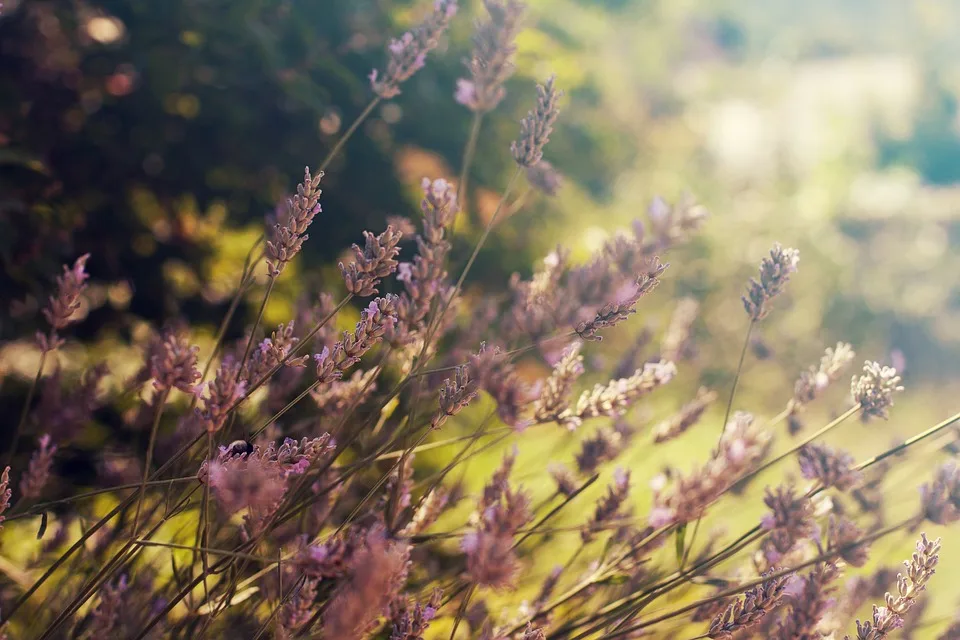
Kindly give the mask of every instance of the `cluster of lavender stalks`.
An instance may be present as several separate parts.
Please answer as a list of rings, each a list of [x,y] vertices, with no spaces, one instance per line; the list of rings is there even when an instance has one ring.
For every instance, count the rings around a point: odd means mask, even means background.
[[[940,441],[959,414],[863,462],[817,441],[852,417],[885,418],[901,386],[896,370],[868,361],[851,383],[851,406],[830,423],[805,437],[804,409],[840,378],[855,356],[849,345],[837,344],[799,378],[782,414],[768,420],[733,411],[735,382],[716,445],[693,470],[669,470],[654,480],[650,513],[633,513],[631,471],[619,468],[595,506],[578,497],[627,446],[644,436],[627,415],[638,402],[672,380],[686,351],[697,303],[682,299],[654,357],[644,357],[642,345],[627,347],[612,379],[581,389],[588,346],[631,315],[666,273],[659,257],[697,232],[706,213],[689,198],[672,207],[658,198],[630,232],[616,234],[584,264],[574,264],[562,248],[550,254],[528,280],[515,276],[507,291],[467,305],[461,290],[477,254],[510,205],[513,188],[523,174],[531,187],[552,196],[561,184],[554,168],[542,159],[563,96],[551,79],[541,86],[510,150],[517,165],[496,209],[454,280],[450,242],[483,118],[502,100],[525,7],[515,0],[484,0],[488,16],[476,25],[473,53],[454,96],[474,114],[459,182],[424,178],[419,225],[399,217],[380,234],[366,233],[350,264],[340,264],[343,296],[305,297],[288,323],[267,330],[260,325],[273,286],[301,250],[320,207],[323,171],[308,171],[246,263],[213,351],[202,358],[184,325],[160,329],[146,347],[141,369],[112,395],[100,390],[110,373],[100,364],[74,380],[44,366],[58,359],[87,287],[86,255],[64,269],[44,311],[47,330],[36,335],[41,363],[15,430],[0,487],[0,520],[39,527],[36,554],[4,559],[0,636],[11,638],[390,638],[566,639],[589,638],[882,638],[919,628],[927,583],[937,566],[940,543],[923,535],[899,576],[884,569],[840,583],[847,570],[867,563],[870,543],[899,531],[913,536],[922,523],[946,525],[960,519],[960,470],[948,462],[924,486],[911,517],[889,524],[879,490],[893,457]],[[541,424],[582,440],[574,461],[538,470],[557,491],[539,505],[511,479],[516,453],[509,452],[478,495],[468,495],[457,473],[474,456]],[[144,434],[124,458],[117,451],[102,468],[103,488],[44,503],[58,455],[104,407],[122,406],[125,423]],[[324,167],[380,101],[394,98],[439,42],[458,9],[452,0],[439,0],[423,24],[389,44],[386,69],[369,76],[374,97],[323,163]],[[695,544],[701,520],[716,504],[720,510],[760,472],[778,463],[795,466],[802,479],[766,489],[763,519],[736,537],[715,533],[707,546]],[[776,245],[745,289],[745,355],[754,325],[767,317],[798,266],[798,251]],[[505,607],[525,568],[562,534],[579,537],[576,555],[544,578],[535,599]],[[651,429],[650,447],[672,440],[691,430],[719,394],[702,388],[690,402]],[[221,339],[239,300],[261,288],[263,302],[245,338],[232,345]],[[435,524],[463,500],[475,505],[469,518],[441,532]],[[516,366],[521,358],[541,358],[553,371],[532,382]],[[362,311],[353,331],[336,332],[337,313],[359,301]],[[417,466],[415,454],[431,448],[450,452],[441,468]],[[554,528],[555,517],[575,509],[587,513],[573,530]],[[782,425],[790,445],[773,457],[773,437]],[[38,444],[27,462],[14,455],[27,438]],[[872,617],[852,622],[857,610],[874,601]],[[93,496],[109,497],[109,511],[95,511]],[[960,624],[940,637],[960,639]]]

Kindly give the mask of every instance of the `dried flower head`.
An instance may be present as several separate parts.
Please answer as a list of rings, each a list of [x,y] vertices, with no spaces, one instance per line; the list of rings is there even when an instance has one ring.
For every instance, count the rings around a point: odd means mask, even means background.
[[[558,102],[564,93],[554,88],[555,77],[551,76],[544,85],[537,85],[537,106],[522,120],[519,137],[510,145],[514,160],[522,167],[530,167],[538,163],[542,159],[544,147],[548,141],[559,113]]]
[[[505,93],[503,85],[514,72],[513,57],[516,51],[515,38],[520,30],[525,4],[516,0],[483,0],[490,19],[476,23],[473,39],[473,53],[465,62],[472,79],[458,78],[455,97],[457,102],[478,113],[492,110],[499,104]]]
[[[735,634],[758,624],[764,616],[778,606],[784,596],[784,591],[788,581],[793,576],[787,575],[778,577],[771,577],[748,591],[714,618],[708,630],[707,637],[717,640],[725,640],[732,639]],[[777,573],[776,569],[772,569],[761,577]]]
[[[194,385],[201,375],[196,367],[198,347],[189,345],[182,337],[171,331],[166,333],[163,337],[159,352],[152,356],[150,367],[151,376],[154,380],[154,387],[161,392],[166,392],[174,388],[193,394],[197,390]]]
[[[572,497],[578,489],[578,484],[576,478],[571,470],[562,464],[553,464],[548,467],[548,471],[556,484],[558,493],[567,497]]]
[[[426,494],[421,500],[409,522],[400,533],[404,537],[410,537],[421,533],[432,525],[441,514],[448,504],[450,493],[442,488],[437,488]]]
[[[881,365],[874,361],[865,361],[862,374],[853,378],[851,385],[851,393],[855,402],[860,405],[864,418],[874,416],[887,419],[889,407],[893,406],[893,393],[902,392],[904,388],[900,383],[901,379],[894,368]]]
[[[322,171],[313,177],[308,167],[304,171],[304,178],[297,188],[297,194],[287,201],[285,210],[281,210],[273,227],[270,239],[266,242],[266,252],[268,271],[271,277],[278,277],[286,265],[300,252],[303,242],[309,238],[305,232],[321,209],[318,201],[322,192],[319,188],[320,182],[324,175]]]
[[[796,272],[799,259],[799,250],[783,247],[777,242],[770,251],[770,255],[762,260],[759,272],[759,281],[752,279],[748,285],[747,292],[742,299],[746,311],[753,321],[762,320],[769,312],[769,303],[782,292],[791,275]]]
[[[32,454],[28,468],[21,478],[20,485],[20,491],[22,496],[29,499],[38,498],[49,480],[50,472],[57,446],[52,444],[50,436],[45,434],[38,439],[38,449]]]
[[[528,623],[520,640],[545,640],[546,637],[542,629],[533,625],[533,623]]]
[[[376,68],[368,75],[373,92],[382,99],[388,100],[400,94],[400,86],[424,66],[427,54],[438,46],[440,40],[458,9],[456,0],[435,0],[432,12],[425,21],[412,30],[403,34],[399,39],[392,39],[387,48],[387,67],[382,77]]]
[[[514,533],[531,519],[530,496],[521,490],[514,490],[507,481],[514,462],[516,452],[507,455],[484,489],[475,517],[478,525],[461,539],[461,550],[467,555],[466,569],[468,579],[475,584],[496,589],[504,589],[512,587],[520,568],[519,561],[514,550]]]
[[[836,451],[827,445],[816,443],[810,443],[801,448],[798,453],[798,459],[802,475],[807,479],[819,481],[825,488],[834,487],[842,491],[846,491],[860,482],[862,478],[860,472],[854,469],[854,458],[846,452]]]
[[[661,443],[671,440],[683,434],[698,422],[706,410],[717,398],[717,393],[701,386],[694,399],[683,406],[677,414],[657,425],[653,430],[654,442]]]
[[[332,451],[335,447],[328,433],[313,439],[304,438],[298,442],[288,438],[278,447],[271,441],[265,448],[254,444],[253,451],[245,450],[238,451],[233,447],[221,446],[216,460],[204,462],[198,474],[200,480],[209,484],[215,497],[225,513],[236,513],[246,509],[244,533],[248,536],[253,536],[260,532],[267,519],[273,515],[287,492],[290,477],[303,475],[315,461]]]

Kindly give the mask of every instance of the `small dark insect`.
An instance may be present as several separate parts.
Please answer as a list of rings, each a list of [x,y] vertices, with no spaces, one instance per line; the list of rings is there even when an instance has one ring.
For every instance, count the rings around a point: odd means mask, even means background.
[[[251,454],[254,450],[253,445],[248,441],[240,439],[233,442],[227,447],[227,452],[230,457],[237,457]]]

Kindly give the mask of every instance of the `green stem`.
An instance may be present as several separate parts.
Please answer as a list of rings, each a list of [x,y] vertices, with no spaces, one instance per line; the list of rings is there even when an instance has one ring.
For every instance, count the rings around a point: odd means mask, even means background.
[[[475,112],[472,120],[470,132],[464,150],[461,166],[461,170],[457,187],[457,201],[460,206],[460,212],[464,215],[468,215],[465,199],[467,196],[467,182],[469,178],[469,172],[475,153],[483,118],[483,112]],[[458,215],[454,219],[451,225],[451,237],[455,234],[458,220],[460,216]]]
[[[151,429],[139,492],[133,525],[131,539],[136,539],[139,532],[139,522],[141,514],[145,492],[146,484],[149,478],[150,470],[158,431],[161,418],[167,398],[169,394],[169,389],[166,389],[158,395],[155,415]]]
[[[41,355],[37,371],[35,376],[29,388],[27,396],[18,422],[14,432],[4,465],[4,467],[10,466],[17,449],[22,431],[27,419],[33,400],[35,394],[41,378],[48,351],[44,350]]]
[[[319,172],[323,172],[329,165],[332,160],[356,131],[361,124],[371,113],[382,99],[376,95],[338,140],[320,165]]]

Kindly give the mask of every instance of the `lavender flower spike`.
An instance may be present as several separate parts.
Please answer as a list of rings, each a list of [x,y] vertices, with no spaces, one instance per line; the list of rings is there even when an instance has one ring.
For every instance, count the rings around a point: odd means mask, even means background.
[[[435,0],[433,12],[424,22],[398,39],[392,39],[387,48],[388,58],[386,71],[382,76],[376,68],[369,74],[372,90],[381,99],[388,100],[401,94],[399,86],[424,66],[427,54],[438,46],[440,38],[448,27],[458,8],[456,0]]]
[[[9,486],[9,479],[10,467],[6,466],[0,476],[0,529],[2,529],[2,523],[4,519],[3,515],[10,506],[10,500],[12,496],[12,492]]]
[[[57,294],[49,297],[48,305],[43,310],[43,314],[50,326],[50,330],[48,334],[37,333],[37,343],[43,351],[51,351],[57,349],[64,343],[57,333],[74,322],[73,316],[80,307],[80,297],[86,288],[86,281],[89,277],[85,270],[90,254],[85,254],[76,260],[71,268],[64,265],[62,275],[57,278]]]
[[[710,626],[707,637],[717,640],[725,640],[732,639],[736,633],[755,625],[768,613],[779,604],[784,595],[784,590],[788,580],[792,576],[783,576],[769,579],[745,593],[743,598],[737,600],[716,616]],[[772,569],[768,574],[777,572]]]
[[[910,561],[903,562],[907,569],[907,575],[897,574],[897,595],[895,596],[889,592],[885,594],[885,606],[874,606],[872,621],[862,622],[857,619],[857,640],[883,640],[893,631],[903,626],[903,616],[916,602],[921,593],[925,590],[926,584],[934,573],[939,560],[940,538],[930,542],[922,532],[921,539],[917,542],[916,550]]]
[[[287,201],[287,210],[275,224],[270,238],[266,244],[266,254],[269,273],[271,277],[278,277],[284,268],[299,252],[304,241],[309,239],[305,232],[321,209],[318,201],[322,191],[318,188],[323,175],[322,171],[312,177],[308,167],[304,171],[304,178],[297,188],[297,195]]]
[[[458,79],[455,98],[457,102],[478,113],[492,111],[506,94],[502,84],[514,73],[513,57],[516,51],[515,39],[522,26],[521,21],[526,7],[524,3],[517,0],[484,0],[484,5],[489,15],[489,21],[477,23],[473,37],[473,49],[471,58],[465,62],[472,79]]]
[[[799,251],[791,248],[784,248],[777,242],[770,251],[770,255],[762,260],[759,273],[760,280],[752,279],[748,285],[748,289],[742,300],[747,313],[753,321],[758,321],[764,318],[769,312],[769,303],[776,297],[782,293],[791,275],[796,272],[799,259]]]
[[[352,294],[362,297],[367,297],[378,293],[377,287],[381,279],[396,271],[398,264],[395,258],[399,253],[397,246],[401,238],[402,234],[389,225],[384,232],[377,236],[368,231],[363,232],[365,245],[362,250],[356,243],[352,247],[355,257],[355,261],[349,265],[339,264],[339,268],[343,277],[348,291]]]
[[[864,365],[862,375],[853,378],[851,385],[851,393],[855,402],[859,404],[863,412],[863,417],[876,416],[884,419],[888,418],[888,408],[893,406],[893,394],[904,390],[903,386],[899,384],[901,379],[894,368],[883,366],[873,361],[867,361]]]
[[[537,106],[521,122],[520,136],[511,145],[511,151],[515,161],[520,166],[526,168],[537,164],[542,159],[544,147],[548,141],[559,113],[558,103],[564,92],[555,89],[555,77],[551,76],[544,85],[537,85]]]
[[[21,495],[25,498],[38,498],[41,494],[44,487],[48,482],[54,455],[57,449],[56,445],[51,444],[51,439],[49,435],[43,435],[38,440],[39,448],[33,453],[27,470],[21,479],[20,486]]]

